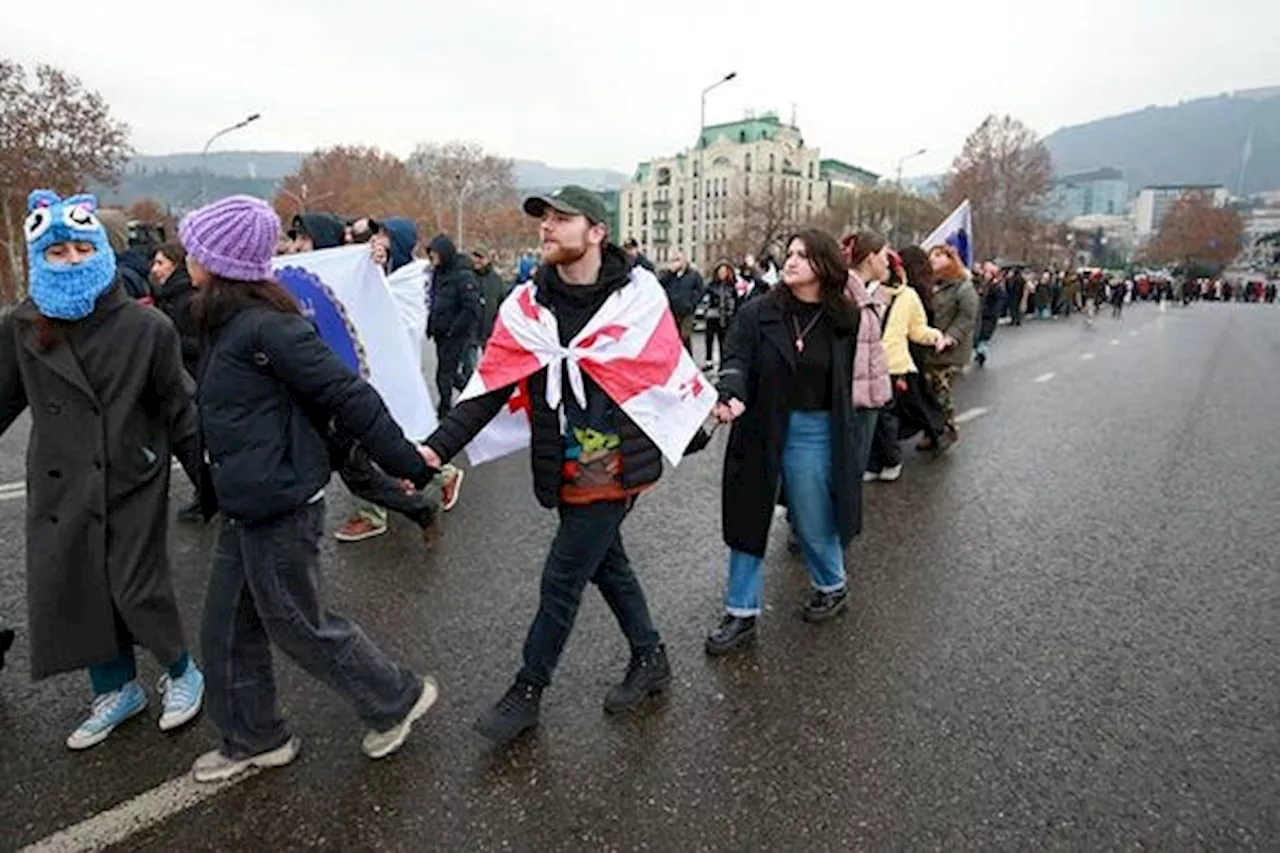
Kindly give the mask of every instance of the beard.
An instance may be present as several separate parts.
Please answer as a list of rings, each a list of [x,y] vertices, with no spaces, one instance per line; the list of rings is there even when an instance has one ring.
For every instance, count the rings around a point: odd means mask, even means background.
[[[588,248],[584,245],[580,247],[571,247],[558,243],[552,243],[549,248],[544,248],[542,256],[543,263],[555,266],[562,266],[574,263],[584,257]]]

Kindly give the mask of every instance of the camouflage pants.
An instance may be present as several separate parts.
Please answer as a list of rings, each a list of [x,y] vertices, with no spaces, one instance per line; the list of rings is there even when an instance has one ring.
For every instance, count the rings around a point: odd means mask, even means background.
[[[951,430],[955,430],[955,419],[956,413],[953,395],[953,384],[955,377],[961,373],[961,366],[927,366],[924,374],[940,406],[946,427]]]

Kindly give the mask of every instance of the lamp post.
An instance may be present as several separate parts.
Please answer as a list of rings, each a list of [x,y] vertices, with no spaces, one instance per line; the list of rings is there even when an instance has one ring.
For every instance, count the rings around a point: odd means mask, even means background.
[[[905,162],[928,153],[926,148],[922,148],[912,153],[902,157],[897,161],[896,177],[895,214],[893,229],[893,242],[896,246],[899,241],[900,235],[901,202],[903,192],[902,175]]]
[[[207,171],[206,162],[209,149],[213,142],[224,135],[243,128],[262,117],[259,113],[254,113],[237,123],[221,130],[211,136],[202,149],[200,162],[201,182],[200,205],[206,204],[207,199]]]
[[[314,197],[309,196],[308,187],[305,183],[300,186],[301,194],[296,194],[282,187],[279,191],[281,195],[286,196],[295,202],[299,208],[299,214],[306,213],[310,203],[317,203],[322,200],[330,197],[336,194],[332,191],[326,191]]]
[[[469,178],[464,182],[460,173],[456,177],[460,185],[457,201],[456,218],[457,244],[457,248],[462,251],[463,243],[463,218],[464,204],[466,199],[473,187],[473,181]]]
[[[703,202],[701,211],[705,214],[706,210],[704,195],[700,190],[700,185],[705,186],[706,179],[704,157],[705,141],[703,137],[705,126],[706,99],[709,92],[722,85],[731,81],[736,78],[736,71],[731,71],[718,80],[701,91],[699,136],[698,145],[698,173],[694,183],[694,193],[695,203]],[[704,236],[706,220],[705,216],[699,217]]]

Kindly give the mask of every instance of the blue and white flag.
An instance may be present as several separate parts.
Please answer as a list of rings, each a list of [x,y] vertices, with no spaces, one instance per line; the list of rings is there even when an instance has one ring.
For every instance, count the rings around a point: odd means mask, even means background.
[[[972,223],[970,200],[966,199],[920,244],[923,249],[928,250],[936,246],[949,245],[955,248],[967,268],[972,268],[974,262],[972,244]]]
[[[439,422],[421,370],[421,346],[413,347],[412,338],[421,332],[404,319],[381,268],[373,261],[368,246],[354,246],[279,256],[272,261],[276,280],[298,300],[304,314],[315,324],[321,337],[348,366],[375,388],[407,438],[419,441],[432,433]]]

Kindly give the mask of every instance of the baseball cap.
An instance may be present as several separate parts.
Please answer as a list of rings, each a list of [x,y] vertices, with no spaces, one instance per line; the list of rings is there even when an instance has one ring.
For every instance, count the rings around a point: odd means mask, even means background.
[[[583,215],[593,224],[604,223],[608,216],[603,202],[597,193],[577,185],[566,185],[546,195],[534,195],[524,200],[523,209],[527,215],[541,218],[548,207],[569,215]]]

